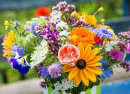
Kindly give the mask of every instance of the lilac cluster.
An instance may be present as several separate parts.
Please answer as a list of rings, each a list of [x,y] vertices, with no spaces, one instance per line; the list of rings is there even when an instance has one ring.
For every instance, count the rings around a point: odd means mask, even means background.
[[[46,90],[46,84],[47,86],[46,81],[45,83],[44,81],[40,83],[41,88],[45,88]]]
[[[129,27],[129,31],[118,33],[124,40],[122,41],[130,42],[130,29]]]
[[[126,49],[126,44],[125,46],[124,42],[119,41],[117,44],[117,45],[120,49],[120,51],[124,53]]]
[[[75,17],[68,17],[66,20],[67,23],[70,24],[74,24],[76,22],[77,18]]]
[[[127,70],[125,71],[128,72],[130,71],[130,65],[128,61],[124,61],[122,62],[121,63],[121,67],[122,67]]]
[[[62,73],[61,69],[63,69],[63,68],[60,63],[58,63],[56,64],[54,63],[48,67],[48,71],[50,76],[52,77],[50,78],[57,78],[61,76],[61,71]]]
[[[75,6],[73,5],[69,5],[64,1],[59,3],[55,6],[53,6],[52,10],[56,10],[68,12],[72,12],[75,11]]]
[[[71,26],[76,26],[83,27],[85,25],[85,21],[81,20],[79,20],[74,24]]]
[[[56,28],[56,25],[59,23],[54,24],[54,23],[49,24],[48,22],[47,24],[42,27],[43,31],[42,30],[42,34],[47,42],[48,40],[49,42],[49,51],[50,49],[52,53],[50,54],[53,55],[55,54],[58,55],[58,50],[61,45],[58,40],[59,36],[58,38],[59,34],[59,32]]]

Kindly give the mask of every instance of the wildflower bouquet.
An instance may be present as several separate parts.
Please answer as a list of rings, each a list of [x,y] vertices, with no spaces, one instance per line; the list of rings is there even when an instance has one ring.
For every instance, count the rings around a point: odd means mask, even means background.
[[[130,38],[125,39],[124,34],[120,33],[121,39],[115,35],[114,31],[108,26],[104,24],[104,19],[101,20],[102,24],[97,24],[97,21],[95,17],[96,13],[103,10],[103,7],[99,8],[97,12],[94,13],[94,15],[89,15],[85,13],[80,13],[76,12],[74,5],[70,5],[65,2],[61,2],[52,8],[52,13],[48,16],[41,16],[38,18],[32,18],[32,20],[25,23],[20,22],[16,21],[5,21],[5,26],[6,30],[11,27],[11,31],[7,34],[9,35],[3,38],[3,42],[2,44],[4,49],[3,52],[4,52],[3,56],[6,57],[10,65],[14,68],[20,72],[24,74],[28,73],[29,69],[33,69],[37,71],[39,77],[45,78],[44,80],[40,85],[44,88],[48,87],[50,91],[46,91],[53,94],[57,94],[57,92],[76,94],[80,94],[83,91],[89,90],[89,89],[96,85],[99,85],[101,80],[111,77],[112,73],[112,66],[118,63],[123,67],[126,68],[125,64],[129,62],[124,62],[125,58],[126,52],[130,52],[130,47],[129,40]],[[127,43],[127,50],[126,47],[126,42]]]

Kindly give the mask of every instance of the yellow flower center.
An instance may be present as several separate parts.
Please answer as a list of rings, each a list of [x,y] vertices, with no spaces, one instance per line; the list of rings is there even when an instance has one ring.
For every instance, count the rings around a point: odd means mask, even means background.
[[[70,53],[67,53],[66,56],[69,57],[71,56]]]
[[[22,63],[20,64],[24,63],[24,58],[21,58],[21,59],[19,63]]]
[[[82,69],[86,66],[86,62],[82,59],[81,59],[77,61],[77,67],[81,69]]]

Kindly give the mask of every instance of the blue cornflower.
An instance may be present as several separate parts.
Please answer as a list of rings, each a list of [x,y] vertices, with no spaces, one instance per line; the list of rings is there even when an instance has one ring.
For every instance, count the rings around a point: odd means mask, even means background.
[[[23,56],[24,50],[23,48],[14,44],[13,45],[11,49],[12,53],[12,55],[16,55],[17,52],[19,55],[19,56]]]
[[[100,69],[102,70],[103,74],[99,76],[102,77],[104,80],[107,76],[107,78],[111,77],[112,72],[111,69],[112,68],[107,68],[106,65],[107,65],[107,61],[102,59],[103,60],[98,61],[103,64],[101,65],[103,66],[99,66]]]
[[[12,66],[14,68],[20,72],[24,74],[26,74],[29,70],[31,67],[25,59],[26,58],[22,58],[21,57],[17,58],[11,58]]]
[[[47,77],[48,75],[48,67],[40,67],[41,74],[39,75],[42,77]]]
[[[34,22],[32,25],[32,32],[35,36],[37,34],[36,31],[36,27],[39,27],[37,22]]]

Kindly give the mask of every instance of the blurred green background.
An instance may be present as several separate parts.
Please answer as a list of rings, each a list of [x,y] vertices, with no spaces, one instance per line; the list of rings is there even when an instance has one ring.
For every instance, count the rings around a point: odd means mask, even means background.
[[[93,2],[89,2],[77,3],[73,4],[77,7],[76,8],[77,11],[82,13],[83,12],[87,12],[85,13],[93,15],[95,11],[96,12],[101,6],[102,8],[103,6],[104,10],[96,14],[96,19],[97,17],[98,23],[101,19],[105,18],[104,19],[110,20],[113,19],[117,19],[121,17],[123,17],[123,11],[122,4],[122,0],[106,0],[108,1]],[[35,8],[31,9],[25,10],[14,11],[10,11],[2,12],[0,14],[0,36],[1,38],[9,32],[5,30],[4,21],[7,20],[16,20],[24,22],[28,21],[35,17],[34,14]],[[26,75],[24,75],[24,76],[20,74],[17,70],[13,69],[7,62],[1,62],[0,60],[0,84],[2,84],[4,80],[3,77],[6,76],[6,81],[9,83],[21,80],[22,79],[29,79],[33,78],[38,77],[36,71],[37,70],[30,70],[30,72]],[[53,7],[51,6],[47,6],[51,9]],[[5,73],[2,72],[4,71]],[[22,77],[24,78],[21,78]]]

